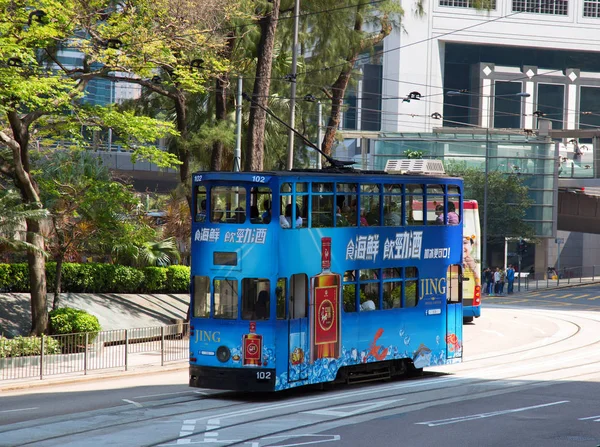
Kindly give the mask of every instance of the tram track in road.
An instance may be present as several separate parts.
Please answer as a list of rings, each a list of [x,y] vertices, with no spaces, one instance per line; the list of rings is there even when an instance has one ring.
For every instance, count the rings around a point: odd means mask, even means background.
[[[485,356],[457,365],[449,365],[443,368],[454,375],[446,376],[441,373],[430,372],[418,380],[378,383],[367,385],[347,387],[322,394],[306,388],[312,395],[302,397],[303,388],[269,396],[273,401],[265,404],[265,395],[250,395],[228,392],[218,392],[189,399],[183,398],[167,402],[142,402],[143,408],[121,406],[113,413],[102,410],[108,419],[119,419],[90,425],[80,424],[79,428],[48,436],[48,429],[57,421],[32,421],[30,429],[38,428],[40,435],[36,438],[30,436],[27,441],[9,445],[30,446],[59,445],[108,433],[135,430],[141,425],[147,427],[170,421],[175,424],[194,419],[196,428],[186,435],[174,437],[168,433],[153,437],[156,442],[136,444],[152,447],[214,434],[216,430],[197,427],[201,423],[208,426],[208,420],[232,421],[217,428],[220,433],[241,432],[258,427],[268,418],[271,428],[242,439],[238,435],[233,443],[219,443],[219,445],[239,445],[269,436],[279,436],[316,427],[320,430],[356,417],[372,418],[391,413],[404,413],[436,405],[442,405],[504,393],[509,393],[556,383],[557,378],[546,378],[560,373],[560,380],[575,380],[595,374],[600,364],[600,357],[595,359],[588,354],[600,345],[600,336],[580,343],[580,339],[590,333],[600,334],[600,319],[578,314],[570,317],[550,313],[546,316],[573,327],[566,336],[556,340],[549,340],[541,346],[517,349],[497,355]],[[277,430],[271,429],[274,422],[300,418],[302,413],[325,412],[344,406],[366,404],[375,408],[356,414],[327,418]],[[210,402],[210,408],[198,408],[198,402]],[[8,434],[15,430],[7,426],[0,434]],[[571,363],[572,369],[565,370],[565,360]],[[453,373],[454,366],[467,367]],[[388,401],[395,401],[382,406],[376,404]],[[509,367],[505,360],[512,357]],[[538,353],[542,349],[552,354]],[[491,360],[493,364],[484,365]]]

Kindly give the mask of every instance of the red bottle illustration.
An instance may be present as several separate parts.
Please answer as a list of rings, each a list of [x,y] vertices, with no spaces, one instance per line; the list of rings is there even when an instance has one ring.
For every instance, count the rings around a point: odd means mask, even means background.
[[[250,322],[250,333],[243,335],[243,366],[260,366],[262,357],[262,335],[257,334],[255,333],[256,327],[256,322]]]
[[[322,269],[321,273],[311,278],[312,308],[311,353],[311,362],[320,358],[336,358],[340,357],[341,343],[340,339],[341,333],[340,317],[341,285],[341,275],[331,272],[331,237],[322,237],[321,242],[321,257]]]

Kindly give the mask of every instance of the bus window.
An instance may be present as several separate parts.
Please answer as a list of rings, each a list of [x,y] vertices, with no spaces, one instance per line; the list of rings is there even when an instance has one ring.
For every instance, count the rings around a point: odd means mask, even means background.
[[[213,309],[214,318],[229,319],[237,319],[238,315],[238,284],[237,280],[215,279],[213,283],[213,287],[214,295],[213,299],[214,311]]]
[[[276,289],[276,319],[286,319],[286,306],[287,286],[287,282],[285,278],[279,278],[277,282]]]
[[[383,270],[383,277],[384,281],[383,286],[383,308],[388,309],[401,308],[402,306],[403,285],[402,276],[402,268],[387,268]]]
[[[251,278],[244,278],[242,281],[242,319],[247,320],[268,320],[270,317],[270,281],[267,279]]]
[[[379,269],[361,269],[359,272],[360,294],[360,311],[368,311],[380,309],[380,301],[379,292],[380,288],[379,275]]]
[[[422,185],[414,184],[406,185],[405,201],[406,223],[408,225],[423,225],[423,210],[424,206],[423,199],[423,189]]]
[[[356,312],[357,307],[356,304],[357,299],[356,298],[357,291],[356,282],[356,270],[350,270],[345,272],[343,280],[343,306],[345,312]]]
[[[237,223],[242,217],[242,212],[245,221],[246,211],[246,189],[238,186],[216,186],[211,188],[210,197],[210,205],[211,211],[210,220],[214,223]]]
[[[272,192],[270,188],[266,187],[252,187],[250,191],[250,223],[255,224],[268,224],[271,220],[271,206]]]
[[[418,302],[418,269],[415,267],[407,267],[403,270],[405,270],[404,292],[404,303],[403,307],[416,307]]]
[[[196,197],[195,199],[196,207],[195,222],[204,222],[206,219],[207,210],[206,189],[204,186],[198,186],[196,189]]]
[[[358,220],[358,216],[356,211],[357,203],[357,184],[338,183],[336,187],[336,226],[357,226]]]
[[[442,185],[426,185],[427,196],[426,207],[424,207],[424,212],[426,212],[427,225],[444,225],[444,216],[446,215],[445,222],[449,221],[447,215],[444,211],[444,193]]]
[[[311,215],[312,223],[312,227],[333,227],[335,211],[334,206],[333,183],[312,183],[312,210]]]
[[[193,317],[208,318],[210,314],[210,279],[205,276],[193,276],[194,298]]]
[[[381,218],[380,189],[379,184],[362,184],[361,187],[360,203],[361,211],[364,215],[369,226],[379,226],[382,220]],[[361,223],[362,225],[362,218]]]

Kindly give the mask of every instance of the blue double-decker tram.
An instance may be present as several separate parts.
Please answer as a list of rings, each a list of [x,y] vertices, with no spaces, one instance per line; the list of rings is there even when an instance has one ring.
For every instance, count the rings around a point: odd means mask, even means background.
[[[394,160],[381,172],[290,171],[280,172],[200,172],[193,175],[193,204],[195,211],[192,224],[190,354],[190,387],[254,391],[277,391],[299,386],[337,381],[354,382],[386,378],[436,365],[462,361],[462,241],[462,179],[445,176],[441,162],[420,160]]]

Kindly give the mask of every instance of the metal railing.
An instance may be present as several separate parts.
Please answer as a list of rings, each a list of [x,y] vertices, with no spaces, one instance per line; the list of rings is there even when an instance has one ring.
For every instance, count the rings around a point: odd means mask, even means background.
[[[111,369],[128,369],[134,367],[154,365],[163,366],[167,363],[189,359],[189,323],[180,322],[174,325],[83,333],[50,336],[46,336],[41,339],[40,355],[30,356],[0,358],[0,380],[10,380],[30,378],[37,378],[41,380],[49,376],[79,374],[86,375],[89,371]]]
[[[523,273],[520,278],[515,276],[514,288],[517,292],[520,279],[520,283],[521,291],[534,290],[552,288],[568,285],[583,284],[587,283],[600,282],[600,266],[594,265],[590,266],[583,266],[569,267],[558,269],[548,269],[548,271],[542,274],[527,274]]]

